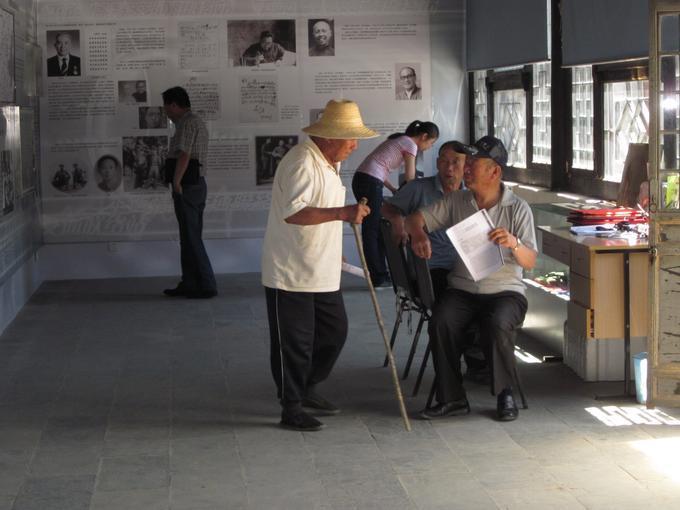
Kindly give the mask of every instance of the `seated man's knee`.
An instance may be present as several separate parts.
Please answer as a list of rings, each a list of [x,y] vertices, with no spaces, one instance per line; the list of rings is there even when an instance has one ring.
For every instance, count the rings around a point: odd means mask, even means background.
[[[494,321],[487,325],[486,331],[481,334],[487,334],[496,341],[499,347],[503,347],[514,346],[517,330],[517,326],[507,321]]]

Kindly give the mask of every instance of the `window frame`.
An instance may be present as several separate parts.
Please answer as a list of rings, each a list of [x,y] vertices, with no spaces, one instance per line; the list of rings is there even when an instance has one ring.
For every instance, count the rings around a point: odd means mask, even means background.
[[[611,200],[617,199],[620,182],[604,181],[604,92],[605,84],[615,82],[635,81],[649,79],[649,72],[648,59],[640,59],[631,61],[593,65],[593,170],[573,167],[573,148],[572,129],[567,130],[568,142],[568,159],[569,165],[567,190],[575,193]],[[571,85],[569,85],[568,117],[571,118]]]
[[[526,108],[525,112],[526,122],[526,132],[525,136],[527,167],[523,168],[508,166],[504,171],[504,179],[530,185],[550,187],[552,178],[551,173],[551,165],[543,163],[535,163],[533,151],[533,65],[526,65],[515,69],[498,71],[489,70],[486,77],[487,109],[487,120],[486,133],[493,135],[495,115],[494,108],[494,95],[495,91],[521,89],[525,92]],[[474,133],[474,74],[469,72],[471,105],[470,112],[470,133]]]

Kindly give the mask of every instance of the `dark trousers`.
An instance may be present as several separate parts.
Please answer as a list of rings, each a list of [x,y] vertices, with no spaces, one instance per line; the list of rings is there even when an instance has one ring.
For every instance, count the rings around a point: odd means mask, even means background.
[[[447,276],[450,271],[449,269],[441,268],[430,268],[430,275],[432,283],[435,302],[439,300],[443,295],[448,286]]]
[[[283,407],[297,407],[307,391],[328,378],[345,342],[348,330],[346,313],[341,292],[293,292],[265,287],[271,345],[270,358],[272,374],[277,387],[277,395]]]
[[[441,404],[466,397],[462,382],[460,358],[467,342],[466,331],[471,323],[476,320],[479,325],[479,341],[487,359],[492,361],[492,393],[497,394],[505,388],[512,386],[516,378],[516,365],[514,353],[516,330],[523,322],[527,309],[527,299],[519,293],[509,291],[493,294],[473,294],[449,288],[435,306],[429,325],[429,333],[437,379],[437,399]]]
[[[383,200],[383,182],[367,174],[360,172],[355,172],[352,183],[352,189],[357,202],[364,197],[368,199],[368,205],[371,211],[369,215],[364,218],[361,229],[362,237],[362,242],[366,260],[373,284],[378,284],[384,281],[388,276],[385,255],[385,251],[380,226],[381,213],[380,212]]]
[[[465,335],[465,341],[463,355],[467,368],[468,374],[472,371],[482,371],[487,369],[487,365],[486,360],[478,345],[477,337],[478,325],[474,323],[467,328]],[[447,275],[451,270],[443,268],[431,268],[430,273],[435,301],[439,301],[448,287]]]
[[[182,186],[182,194],[172,193],[175,213],[178,222],[180,238],[182,276],[180,285],[187,290],[199,290],[212,291],[216,290],[216,283],[212,267],[202,240],[203,218],[207,194],[205,179],[201,177],[198,184]]]

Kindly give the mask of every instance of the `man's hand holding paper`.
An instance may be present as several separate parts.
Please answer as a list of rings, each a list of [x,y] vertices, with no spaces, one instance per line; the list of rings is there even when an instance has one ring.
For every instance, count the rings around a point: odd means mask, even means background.
[[[474,281],[478,281],[490,275],[502,267],[504,263],[500,245],[509,242],[508,236],[513,237],[503,228],[495,228],[486,210],[482,209],[446,230],[447,234],[468,270]]]
[[[516,237],[511,234],[504,228],[500,227],[494,229],[489,232],[489,240],[499,245],[510,249],[514,249],[517,245],[518,242]]]

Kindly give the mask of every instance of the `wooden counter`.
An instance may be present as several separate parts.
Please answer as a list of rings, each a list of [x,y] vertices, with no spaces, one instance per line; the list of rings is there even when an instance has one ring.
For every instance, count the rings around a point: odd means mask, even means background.
[[[630,338],[638,338],[636,347],[644,350],[642,337],[646,337],[648,326],[648,274],[650,267],[647,241],[630,238],[612,238],[589,236],[579,236],[571,234],[568,227],[547,227],[541,226],[537,227],[542,237],[542,253],[569,266],[569,284],[570,300],[568,304],[567,323],[565,330],[565,359],[585,380],[609,380],[623,378],[623,370],[615,368],[620,363],[611,363],[606,357],[614,354],[610,344],[595,347],[580,344],[594,340],[619,340],[625,337],[624,294],[624,252],[629,257]]]

